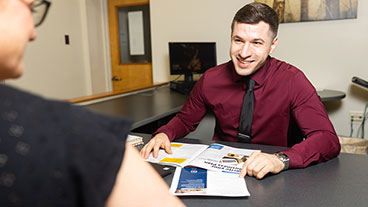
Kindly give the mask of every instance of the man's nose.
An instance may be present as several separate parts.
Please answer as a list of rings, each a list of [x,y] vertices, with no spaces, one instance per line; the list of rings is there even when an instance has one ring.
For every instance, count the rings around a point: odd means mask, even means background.
[[[32,41],[36,39],[37,35],[35,30],[33,27],[31,34],[29,38],[29,41]]]
[[[241,58],[242,57],[244,58],[250,56],[251,54],[251,48],[249,43],[245,43],[242,47],[240,51]]]

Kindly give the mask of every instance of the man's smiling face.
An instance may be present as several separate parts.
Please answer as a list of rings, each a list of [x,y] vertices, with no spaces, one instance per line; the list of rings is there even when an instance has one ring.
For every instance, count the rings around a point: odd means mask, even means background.
[[[247,76],[255,73],[258,69],[262,67],[269,54],[274,51],[277,45],[278,38],[274,36],[268,24],[262,21],[256,24],[250,24],[235,22],[231,36],[231,40],[230,55],[232,60],[235,67],[236,73],[241,76]]]

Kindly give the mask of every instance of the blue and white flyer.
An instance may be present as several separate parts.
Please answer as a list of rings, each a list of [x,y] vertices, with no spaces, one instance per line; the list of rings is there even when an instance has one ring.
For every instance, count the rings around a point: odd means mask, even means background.
[[[196,167],[210,170],[211,171],[226,172],[230,173],[239,174],[240,170],[241,170],[244,163],[250,155],[254,152],[258,152],[261,150],[244,149],[236,148],[215,143],[210,145],[194,144],[189,144],[172,142],[171,144],[172,154],[168,154],[162,149],[159,150],[158,158],[153,158],[152,152],[147,160],[148,161],[154,163],[177,166],[178,167]]]
[[[188,167],[184,168],[177,167],[174,175],[172,183],[170,188],[170,192],[178,196],[215,196],[238,197],[243,197],[250,196],[249,192],[246,187],[245,178],[238,178],[238,174],[211,171],[204,169],[192,167]]]

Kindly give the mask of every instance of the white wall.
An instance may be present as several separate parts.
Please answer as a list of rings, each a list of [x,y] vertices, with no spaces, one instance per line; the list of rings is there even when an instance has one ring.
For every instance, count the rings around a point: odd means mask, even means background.
[[[279,31],[279,46],[273,56],[286,61],[300,68],[307,76],[317,89],[332,89],[344,91],[348,95],[340,102],[333,102],[325,104],[338,135],[350,135],[350,122],[348,116],[348,111],[363,111],[364,104],[368,102],[368,92],[351,84],[352,75],[368,80],[368,64],[366,64],[368,40],[368,5],[368,1],[359,1],[358,8],[358,18],[349,20],[325,21],[281,24]],[[168,47],[168,42],[173,41],[217,41],[217,48],[218,64],[229,60],[230,28],[231,21],[236,11],[251,0],[233,0],[229,1],[219,0],[172,0],[168,1],[158,0],[150,0],[151,12],[151,23],[153,66],[154,82],[164,82],[173,79],[169,74]],[[354,135],[358,126],[354,126],[355,130]]]
[[[327,103],[326,108],[338,134],[346,136],[350,134],[350,130],[349,111],[363,111],[365,103],[368,103],[368,92],[352,84],[351,80],[354,75],[362,78],[368,81],[368,65],[366,61],[368,41],[367,35],[368,31],[368,1],[359,1],[358,6],[358,19],[312,22],[302,23],[282,24],[280,28],[280,40],[278,50],[273,54],[278,58],[286,60],[302,69],[307,76],[317,89],[333,89],[343,91],[347,94],[346,98],[339,103]],[[359,125],[354,125],[354,137],[356,134]],[[367,139],[368,135],[364,135]]]
[[[87,17],[89,50],[90,70],[91,70],[92,94],[96,94],[106,92],[112,90],[111,77],[110,63],[109,54],[109,48],[107,47],[109,44],[109,40],[107,12],[107,8],[106,1],[96,0],[86,0]]]
[[[212,41],[217,43],[217,60],[219,64],[229,60],[230,28],[231,22],[235,11],[249,1],[231,0],[232,1],[216,0],[172,0],[168,1],[160,0],[150,0],[152,51],[153,75],[153,79],[155,83],[170,81],[169,68],[168,42],[173,41]]]
[[[86,32],[85,0],[58,0],[52,2],[52,6],[44,23],[36,29],[38,35],[37,40],[29,44],[25,56],[25,73],[19,80],[6,81],[6,83],[48,97],[62,99],[67,99],[91,94],[91,77],[89,68],[88,47],[85,36]],[[67,33],[70,37],[70,45],[65,45],[64,37]]]

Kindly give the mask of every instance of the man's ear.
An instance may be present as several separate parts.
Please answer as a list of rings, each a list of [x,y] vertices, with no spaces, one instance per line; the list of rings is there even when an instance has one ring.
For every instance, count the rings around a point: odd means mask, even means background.
[[[273,40],[271,44],[271,48],[270,53],[274,53],[273,52],[276,48],[278,44],[278,36],[276,36]]]

